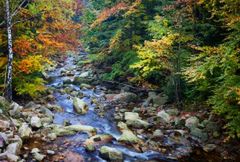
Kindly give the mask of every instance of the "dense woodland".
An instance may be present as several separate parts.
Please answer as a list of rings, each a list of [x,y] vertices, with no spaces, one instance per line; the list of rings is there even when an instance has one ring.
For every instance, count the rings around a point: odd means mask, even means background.
[[[59,58],[66,57],[70,54],[85,51],[88,56],[88,60],[79,60],[78,64],[92,64],[100,73],[97,80],[121,83],[149,91],[156,91],[167,97],[167,105],[172,105],[181,111],[206,111],[222,120],[225,137],[237,140],[240,138],[240,0],[234,0],[0,0],[0,95],[5,96],[9,101],[18,100],[30,99],[35,100],[47,94],[48,89],[46,76],[50,68],[55,66]],[[9,59],[12,52],[13,60]]]
[[[240,2],[236,0],[209,0],[131,0],[113,1],[105,0],[103,4],[98,0],[92,0],[84,11],[81,20],[83,26],[81,39],[85,47],[91,55],[93,61],[103,65],[111,67],[111,72],[102,76],[103,79],[113,80],[114,79],[123,79],[138,85],[150,87],[159,87],[163,92],[169,96],[169,100],[178,104],[180,108],[184,109],[184,104],[189,103],[196,107],[204,105],[204,108],[210,107],[214,113],[224,116],[228,122],[226,126],[230,134],[239,136],[240,130],[240,113],[239,109],[240,95],[239,53],[240,27],[239,16],[240,8]]]

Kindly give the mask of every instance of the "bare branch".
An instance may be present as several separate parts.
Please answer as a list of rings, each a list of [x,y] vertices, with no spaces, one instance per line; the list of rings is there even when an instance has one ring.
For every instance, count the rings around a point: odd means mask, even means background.
[[[26,2],[29,2],[29,0],[23,0],[22,2],[15,10],[12,14],[11,17],[11,19],[16,15],[18,14],[20,10]]]

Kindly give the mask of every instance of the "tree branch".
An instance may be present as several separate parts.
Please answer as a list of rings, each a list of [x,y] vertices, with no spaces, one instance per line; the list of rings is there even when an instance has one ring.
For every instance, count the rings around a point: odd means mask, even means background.
[[[18,14],[20,10],[26,2],[29,2],[29,0],[23,0],[21,3],[15,10],[12,14],[11,17],[11,19],[16,15]]]

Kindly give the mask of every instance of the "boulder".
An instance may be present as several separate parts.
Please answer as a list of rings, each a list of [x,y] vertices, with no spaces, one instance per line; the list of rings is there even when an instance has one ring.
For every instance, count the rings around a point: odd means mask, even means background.
[[[158,112],[157,116],[159,117],[162,122],[169,123],[171,119],[169,114],[164,111],[166,110],[161,110],[163,111]]]
[[[153,106],[161,106],[165,104],[166,104],[166,103],[168,100],[168,96],[167,96],[164,94],[160,94],[158,95],[154,92],[149,92],[147,100],[144,102],[144,106],[149,106],[151,102]]]
[[[9,153],[7,151],[3,153],[0,153],[0,162],[2,159],[2,162],[6,162],[3,160],[6,160],[12,162],[17,162],[19,159],[19,157],[13,154]]]
[[[32,133],[32,131],[30,127],[29,127],[27,123],[23,123],[21,127],[19,128],[18,132],[21,138],[26,139],[24,138],[29,138]]]
[[[111,161],[117,162],[118,161],[123,161],[123,156],[122,152],[118,150],[115,148],[110,147],[106,146],[102,146],[100,149],[100,156],[105,159]]]
[[[74,97],[73,102],[73,106],[75,110],[78,114],[86,114],[88,110],[88,105],[82,100],[76,97]]]
[[[34,128],[40,128],[42,126],[41,119],[37,116],[33,116],[30,121],[31,126]]]
[[[8,139],[7,134],[3,133],[0,132],[0,150],[5,147],[8,142]]]
[[[193,116],[194,117],[189,117],[185,122],[185,126],[190,129],[193,128],[197,128],[199,124],[199,119],[197,117]]]
[[[82,88],[91,89],[93,87],[91,85],[84,83],[83,83],[79,86]]]

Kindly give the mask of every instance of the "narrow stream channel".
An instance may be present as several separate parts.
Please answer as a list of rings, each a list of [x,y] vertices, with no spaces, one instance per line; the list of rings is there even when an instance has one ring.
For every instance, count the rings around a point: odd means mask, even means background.
[[[66,121],[72,124],[78,124],[89,125],[97,129],[97,134],[109,134],[113,136],[114,140],[110,143],[105,145],[116,148],[121,151],[124,155],[124,162],[137,161],[145,161],[152,160],[166,162],[170,162],[175,161],[168,157],[165,157],[160,153],[149,150],[149,151],[143,153],[139,153],[131,149],[125,147],[117,142],[117,140],[121,134],[118,130],[116,124],[113,120],[113,108],[106,112],[105,117],[100,117],[95,110],[96,105],[91,102],[94,97],[99,102],[105,102],[105,99],[103,97],[104,92],[100,86],[97,86],[93,89],[82,89],[77,85],[72,84],[68,84],[67,87],[73,90],[80,92],[84,95],[83,100],[88,104],[89,108],[88,113],[84,115],[80,115],[75,113],[73,107],[73,103],[71,94],[63,94],[59,92],[53,93],[56,99],[56,103],[64,109],[64,111],[56,113],[54,119],[54,123],[62,125]],[[75,77],[79,75],[81,70],[77,68],[76,61],[76,57],[80,56],[69,56],[65,61],[64,65],[55,69],[53,72],[49,72],[49,76],[55,79],[47,85],[49,88],[53,87],[57,89],[66,88],[65,80],[72,80],[74,76],[62,76],[61,73],[64,70],[69,70]],[[62,138],[72,141],[75,144],[79,144],[76,146],[69,146],[70,150],[78,153],[84,157],[86,161],[97,161],[101,162],[106,161],[100,157],[98,151],[92,152],[87,152],[81,144],[88,138],[88,135],[83,133],[79,133],[72,136],[67,136]],[[83,54],[80,58],[84,59],[87,57]]]

